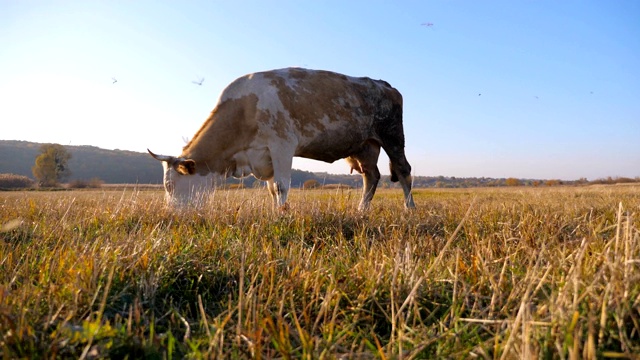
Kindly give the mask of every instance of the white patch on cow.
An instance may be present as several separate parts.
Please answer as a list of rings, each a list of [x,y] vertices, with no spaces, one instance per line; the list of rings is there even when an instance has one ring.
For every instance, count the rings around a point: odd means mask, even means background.
[[[194,175],[183,175],[174,170],[166,161],[163,161],[165,196],[166,204],[181,206],[200,206],[206,201],[208,196],[214,188],[216,181],[219,177],[212,173],[203,176],[198,174]]]

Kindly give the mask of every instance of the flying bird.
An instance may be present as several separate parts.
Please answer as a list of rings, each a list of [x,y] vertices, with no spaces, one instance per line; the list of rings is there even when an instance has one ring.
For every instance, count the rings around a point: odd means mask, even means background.
[[[198,81],[192,81],[192,83],[197,85],[201,86],[204,80],[204,78],[202,78]]]
[[[113,82],[111,83],[114,84],[118,81],[117,80],[115,77],[112,77]]]
[[[433,26],[434,24],[430,22],[425,22],[427,23],[422,23],[421,26],[425,26],[425,27],[433,29]]]

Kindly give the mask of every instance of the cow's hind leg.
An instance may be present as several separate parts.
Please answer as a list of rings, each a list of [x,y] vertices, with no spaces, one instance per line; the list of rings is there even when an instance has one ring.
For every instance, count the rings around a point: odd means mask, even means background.
[[[361,201],[359,205],[359,210],[366,210],[369,206],[377,188],[378,183],[380,179],[380,173],[377,164],[380,148],[379,144],[372,142],[367,142],[363,150],[347,158],[348,163],[351,165],[352,169],[362,174],[363,180],[363,192]]]
[[[411,176],[411,167],[406,159],[404,151],[405,143],[402,121],[402,106],[400,101],[393,104],[386,120],[378,123],[377,133],[380,137],[381,141],[381,145],[387,154],[390,160],[391,182],[399,182],[403,188],[405,208],[414,208],[415,206],[411,190],[412,181]]]

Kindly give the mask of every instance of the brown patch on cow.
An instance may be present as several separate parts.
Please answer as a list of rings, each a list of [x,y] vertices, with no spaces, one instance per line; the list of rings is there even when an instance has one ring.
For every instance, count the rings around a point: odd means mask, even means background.
[[[277,73],[265,73],[264,75],[278,91],[279,98],[301,135],[305,137],[313,137],[316,133],[324,132],[329,124],[336,122],[343,122],[347,124],[358,122],[355,118],[372,117],[376,109],[377,101],[382,95],[381,87],[369,78],[350,78],[344,75],[325,71],[311,71],[300,69],[290,69],[288,73],[291,80],[289,82]]]
[[[299,69],[294,68],[261,73],[262,77],[269,81],[270,85],[277,89],[280,102],[284,108],[299,138],[299,146],[294,155],[328,162],[332,162],[362,151],[367,141],[374,141],[383,145],[386,150],[390,148],[404,148],[404,139],[402,127],[402,95],[385,81],[366,78],[356,78],[327,71]],[[274,129],[281,138],[285,138],[279,126]],[[389,146],[385,146],[385,140],[390,141]],[[287,127],[286,136],[291,135]]]
[[[296,128],[302,136],[309,137],[314,136],[315,130],[320,131],[325,131],[325,125],[320,121],[324,112],[320,113],[312,106],[310,106],[310,101],[302,99],[300,94],[286,85],[286,81],[283,77],[266,75],[265,77],[271,79],[271,84],[278,89],[279,98],[285,110],[289,113],[289,117],[294,121]]]
[[[290,124],[285,117],[285,114],[278,110],[274,115],[268,110],[258,110],[258,115],[257,120],[258,122],[274,131],[278,137],[286,141],[290,141],[293,131]]]
[[[223,101],[216,106],[209,117],[187,145],[183,149],[181,157],[194,160],[196,167],[196,172],[203,175],[212,172],[223,173],[234,166],[231,159],[236,152],[247,149],[259,130],[256,122],[258,95],[250,94],[237,99],[230,99]]]
[[[291,140],[291,136],[293,133],[293,129],[290,128],[291,126],[290,122],[287,121],[283,112],[278,111],[274,120],[274,129],[279,137],[284,140],[287,141]]]

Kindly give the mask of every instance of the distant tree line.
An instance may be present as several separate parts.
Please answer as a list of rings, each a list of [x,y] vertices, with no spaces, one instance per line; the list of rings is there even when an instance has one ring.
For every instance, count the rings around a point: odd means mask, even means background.
[[[609,177],[605,178],[599,179],[589,182],[591,184],[619,184],[632,183],[636,183],[640,182],[640,177],[633,178],[623,177]]]

